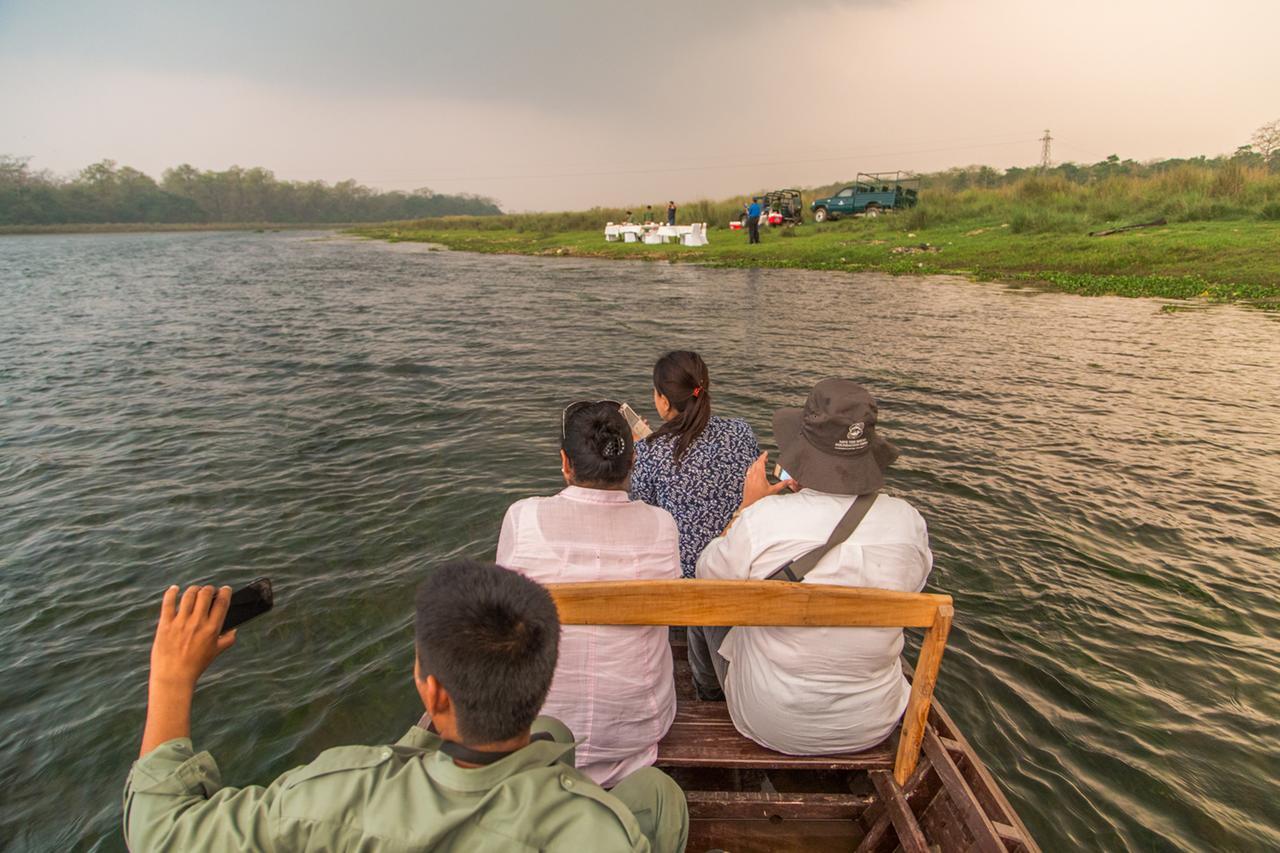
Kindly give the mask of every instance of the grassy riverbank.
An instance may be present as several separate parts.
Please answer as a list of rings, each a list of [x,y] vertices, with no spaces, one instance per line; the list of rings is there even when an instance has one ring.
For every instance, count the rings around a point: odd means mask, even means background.
[[[600,208],[575,212],[444,218],[354,227],[352,233],[379,239],[425,241],[467,251],[700,262],[709,265],[884,271],[896,274],[959,274],[982,280],[1034,282],[1074,293],[1245,301],[1273,307],[1280,303],[1280,172],[1242,158],[1198,159],[1139,164],[1113,157],[1088,167],[1064,162],[1045,174],[1014,168],[1002,174],[986,168],[957,169],[927,177],[917,207],[873,219],[853,218],[792,228],[765,229],[762,245],[748,247],[745,234],[725,228],[747,197],[681,204],[679,221],[711,222],[710,247],[605,243],[601,228],[606,221],[623,221],[624,210]],[[1090,231],[1165,218],[1169,225],[1091,238]],[[845,184],[837,183],[804,192],[805,201],[832,194]]]
[[[376,239],[431,242],[464,251],[694,262],[712,266],[826,269],[850,271],[878,270],[895,274],[961,274],[978,280],[1040,283],[1056,289],[1082,294],[1248,301],[1269,307],[1280,307],[1280,221],[1185,222],[1102,237],[1089,237],[1083,233],[1032,233],[995,218],[954,222],[910,231],[903,227],[907,214],[765,230],[761,245],[748,246],[745,233],[712,228],[709,247],[691,248],[675,245],[605,243],[601,229],[564,231],[524,231],[511,228],[466,227],[464,221],[401,223],[354,227],[351,233]]]

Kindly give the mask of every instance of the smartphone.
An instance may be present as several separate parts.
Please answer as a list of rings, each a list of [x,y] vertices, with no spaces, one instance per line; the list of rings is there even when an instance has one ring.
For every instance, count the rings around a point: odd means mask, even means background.
[[[780,481],[792,479],[791,475],[782,468],[781,464],[775,464],[773,471],[774,478]]]
[[[229,608],[226,614],[220,633],[224,633],[272,609],[274,602],[273,586],[270,579],[263,577],[254,580],[244,587],[233,592]]]
[[[650,435],[652,431],[644,421],[625,401],[620,407],[620,411],[626,420],[632,431],[634,439],[643,439]]]

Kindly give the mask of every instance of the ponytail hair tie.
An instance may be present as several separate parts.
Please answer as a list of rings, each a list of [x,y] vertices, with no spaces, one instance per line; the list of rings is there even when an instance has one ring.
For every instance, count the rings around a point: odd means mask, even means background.
[[[701,386],[696,386],[693,390],[692,395],[695,399],[699,397],[702,390]]]

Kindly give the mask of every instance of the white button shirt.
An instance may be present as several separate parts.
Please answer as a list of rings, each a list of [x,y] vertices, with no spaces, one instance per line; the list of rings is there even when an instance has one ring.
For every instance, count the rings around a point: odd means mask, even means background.
[[[576,753],[577,769],[608,789],[630,772],[655,762],[658,742],[673,723],[676,707],[671,650],[666,626],[563,626],[556,673],[542,712],[565,722],[579,743]],[[542,583],[612,580],[678,579],[681,575],[678,536],[675,520],[664,510],[629,498],[627,492],[569,486],[555,496],[527,498],[512,505],[505,515],[497,547],[497,563]]]
[[[910,692],[899,662],[904,640],[900,628],[735,627],[729,633],[719,651],[730,663],[724,688],[731,717],[739,731],[764,746],[787,754],[824,754],[865,749],[881,742],[893,731],[906,706]],[[855,498],[807,490],[767,497],[748,507],[726,534],[711,541],[697,562],[697,578],[727,580],[763,579],[787,561],[823,544]],[[881,494],[849,540],[830,550],[806,577],[805,582],[917,592],[923,588],[933,565],[926,526],[920,514],[904,500]]]

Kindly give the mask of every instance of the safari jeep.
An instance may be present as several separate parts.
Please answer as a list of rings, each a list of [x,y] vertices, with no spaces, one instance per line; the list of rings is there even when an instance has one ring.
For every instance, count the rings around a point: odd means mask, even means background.
[[[889,172],[885,173],[858,173],[855,184],[841,190],[833,196],[814,200],[811,204],[814,220],[820,222],[846,215],[861,214],[867,216],[878,216],[882,211],[914,206],[918,200],[919,178],[907,172]]]

